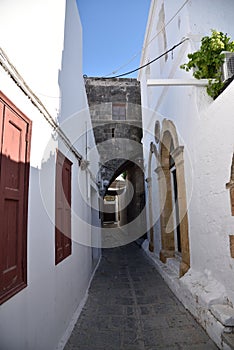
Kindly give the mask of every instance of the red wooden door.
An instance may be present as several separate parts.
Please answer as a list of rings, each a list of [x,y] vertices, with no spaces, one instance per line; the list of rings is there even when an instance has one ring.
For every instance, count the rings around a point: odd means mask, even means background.
[[[0,184],[0,217],[1,221],[0,234],[0,297],[3,301],[26,285],[26,265],[27,209],[28,173],[28,130],[29,122],[23,119],[8,106],[0,103],[0,125],[2,125],[2,134],[0,126],[1,141]]]

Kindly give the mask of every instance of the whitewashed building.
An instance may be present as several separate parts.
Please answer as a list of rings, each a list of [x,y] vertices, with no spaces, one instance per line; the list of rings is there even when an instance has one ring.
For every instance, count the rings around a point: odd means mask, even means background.
[[[0,127],[1,140],[0,185],[1,190],[0,221],[0,350],[62,349],[85,300],[92,274],[100,256],[99,242],[100,234],[98,211],[98,197],[95,178],[97,171],[99,157],[95,147],[82,73],[82,32],[76,0],[3,0],[0,4]]]
[[[188,61],[187,54],[196,51],[199,47],[202,36],[211,35],[211,29],[222,31],[234,40],[234,29],[233,20],[234,4],[232,0],[222,1],[180,0],[176,1],[164,0],[152,0],[145,37],[141,61],[141,66],[146,65],[139,73],[142,95],[143,135],[147,201],[148,239],[144,247],[175,294],[197,319],[220,348],[229,349],[234,336],[234,240],[233,183],[234,121],[233,117],[234,103],[234,83],[232,83],[214,100],[207,95],[204,82],[193,80],[192,73],[180,69],[180,65]],[[146,64],[174,47],[174,49],[148,65]]]

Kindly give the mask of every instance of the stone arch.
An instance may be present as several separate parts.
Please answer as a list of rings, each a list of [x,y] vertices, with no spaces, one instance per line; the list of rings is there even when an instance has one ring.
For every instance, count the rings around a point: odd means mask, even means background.
[[[165,119],[162,122],[161,138],[160,147],[162,144],[162,138],[163,140],[163,144],[168,148],[169,148],[171,139],[173,140],[173,144],[175,149],[180,146],[179,145],[178,136],[176,128],[174,124],[171,120]]]
[[[162,125],[162,129],[160,141],[160,147],[159,151],[160,155],[160,166],[155,170],[158,175],[160,198],[160,207],[161,239],[162,245],[160,255],[160,260],[165,263],[167,258],[174,257],[176,249],[175,244],[175,237],[173,219],[173,209],[177,214],[177,219],[178,221],[175,226],[179,229],[180,250],[181,254],[180,272],[180,276],[184,275],[190,267],[190,257],[189,246],[188,225],[187,208],[186,193],[184,171],[184,157],[183,155],[184,147],[179,145],[178,137],[175,125],[170,121],[164,118]],[[173,178],[176,183],[176,197],[173,204],[172,172],[171,169],[173,169]]]

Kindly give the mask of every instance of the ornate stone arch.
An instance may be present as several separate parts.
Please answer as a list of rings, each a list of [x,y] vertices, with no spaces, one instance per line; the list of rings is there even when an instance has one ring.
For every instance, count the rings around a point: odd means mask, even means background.
[[[156,172],[158,176],[160,195],[160,210],[161,214],[160,218],[161,226],[161,237],[162,245],[160,255],[161,261],[165,263],[168,257],[174,257],[175,253],[174,229],[172,221],[173,204],[172,199],[171,166],[173,165],[176,170],[175,177],[177,185],[177,195],[178,217],[180,228],[181,259],[180,270],[180,276],[184,275],[190,267],[190,259],[189,244],[188,227],[187,206],[185,182],[184,171],[184,157],[183,155],[184,147],[179,145],[178,137],[175,125],[170,120],[164,119],[162,123],[162,129],[160,141],[160,166],[157,167]]]
[[[161,136],[160,139],[161,139],[160,146],[160,155],[161,153],[161,148],[162,144],[169,149],[171,140],[173,141],[174,149],[175,149],[180,146],[179,145],[178,136],[176,128],[174,124],[171,120],[165,119],[163,119],[162,124]]]

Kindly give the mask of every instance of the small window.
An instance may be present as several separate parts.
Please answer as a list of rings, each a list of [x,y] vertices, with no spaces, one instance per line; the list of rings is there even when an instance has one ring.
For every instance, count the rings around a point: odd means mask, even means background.
[[[112,106],[112,120],[126,120],[126,104],[124,103],[113,103]]]
[[[72,245],[71,240],[71,168],[72,164],[70,160],[63,155],[60,151],[57,151],[56,170],[56,178],[55,207],[55,264],[59,263],[71,254],[71,249]]]
[[[0,157],[0,218],[1,222],[0,239],[0,305],[27,286],[27,222],[28,200],[29,172],[30,149],[31,131],[31,121],[21,112],[0,92],[0,148],[1,152]]]

